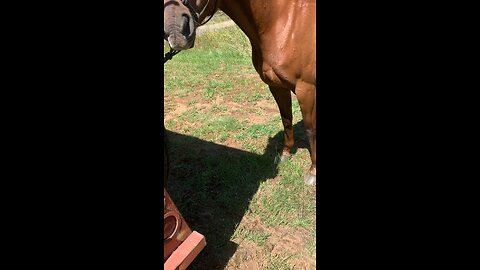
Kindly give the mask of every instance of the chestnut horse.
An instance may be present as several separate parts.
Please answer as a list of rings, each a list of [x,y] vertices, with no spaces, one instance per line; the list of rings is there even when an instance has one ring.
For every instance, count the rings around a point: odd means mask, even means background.
[[[296,95],[299,102],[310,147],[311,165],[305,177],[306,184],[316,185],[316,0],[164,0],[164,38],[173,50],[185,50],[193,47],[195,39],[196,28],[204,21],[211,18],[219,8],[232,19],[249,38],[252,48],[252,58],[253,64],[260,77],[268,86],[276,101],[280,111],[284,128],[284,144],[282,154],[282,160],[288,158],[294,142],[292,122],[292,106],[291,91]]]

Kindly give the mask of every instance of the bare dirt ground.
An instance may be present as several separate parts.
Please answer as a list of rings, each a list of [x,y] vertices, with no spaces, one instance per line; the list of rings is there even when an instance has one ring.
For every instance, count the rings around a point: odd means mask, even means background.
[[[284,253],[294,254],[298,254],[302,252],[305,244],[308,240],[310,236],[309,232],[298,229],[294,231],[288,226],[282,226],[272,229],[262,225],[262,222],[258,220],[253,220],[247,215],[242,221],[240,225],[252,228],[261,232],[269,234],[270,236],[265,245],[261,246],[249,240],[241,240],[237,242],[238,248],[228,263],[225,269],[265,269],[268,262],[265,255],[276,257],[282,257]],[[316,269],[315,257],[305,255],[290,262],[290,269]]]

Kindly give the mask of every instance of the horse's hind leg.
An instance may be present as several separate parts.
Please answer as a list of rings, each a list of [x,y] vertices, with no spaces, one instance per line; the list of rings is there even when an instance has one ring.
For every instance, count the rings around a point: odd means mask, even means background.
[[[302,82],[298,82],[296,86],[296,93],[299,103],[304,121],[304,125],[308,139],[310,147],[311,160],[312,162],[311,166],[305,177],[305,183],[308,185],[316,185],[316,86],[314,85]]]
[[[293,118],[292,113],[292,103],[291,94],[290,90],[285,88],[275,87],[269,86],[271,92],[274,97],[279,108],[284,128],[284,140],[282,153],[280,158],[281,162],[291,156],[290,152],[292,147],[294,143],[292,121]]]

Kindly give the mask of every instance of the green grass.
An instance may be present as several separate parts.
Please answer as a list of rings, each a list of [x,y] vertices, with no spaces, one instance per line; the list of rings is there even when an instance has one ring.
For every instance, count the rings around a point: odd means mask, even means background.
[[[242,238],[242,239],[251,241],[258,244],[258,245],[263,246],[265,245],[270,235],[269,233],[253,229],[239,228],[235,233],[234,237],[238,238]]]
[[[207,246],[191,265],[191,269],[223,269],[235,251],[234,246],[248,244],[255,248],[250,255],[262,254],[264,269],[291,269],[293,261],[304,261],[315,256],[316,197],[315,193],[316,187],[304,186],[303,177],[310,164],[308,149],[302,148],[296,149],[291,159],[277,166],[275,160],[283,140],[283,128],[276,104],[267,87],[260,79],[251,63],[249,41],[237,27],[232,27],[199,36],[193,49],[181,52],[164,66],[164,87],[166,127],[170,132],[171,174],[167,189],[191,228],[200,232],[206,236]],[[276,244],[284,233],[295,235],[302,231],[302,243],[292,243],[292,247],[274,254],[267,248]],[[298,102],[294,98],[293,108],[296,143],[305,141]],[[186,109],[173,115],[181,103]],[[259,104],[272,104],[269,108]]]
[[[288,261],[291,257],[291,255],[286,255],[282,256],[276,255],[272,255],[274,256],[269,257],[269,265],[264,269],[267,270],[287,270],[291,269],[287,263]]]
[[[209,20],[208,24],[212,24],[219,23],[230,20],[230,19],[226,14],[221,11],[217,11],[210,21]]]

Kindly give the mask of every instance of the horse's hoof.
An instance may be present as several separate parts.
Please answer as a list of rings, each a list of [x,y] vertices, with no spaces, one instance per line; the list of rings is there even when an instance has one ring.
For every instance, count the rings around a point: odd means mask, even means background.
[[[278,158],[280,158],[280,163],[284,163],[283,162],[288,160],[291,156],[289,155],[282,155]]]
[[[292,155],[287,155],[281,154],[283,155],[277,155],[275,159],[275,163],[277,164],[281,164],[288,160],[291,156]]]
[[[306,174],[305,179],[305,184],[308,185],[316,185],[316,175],[314,175],[309,172],[309,173]]]

